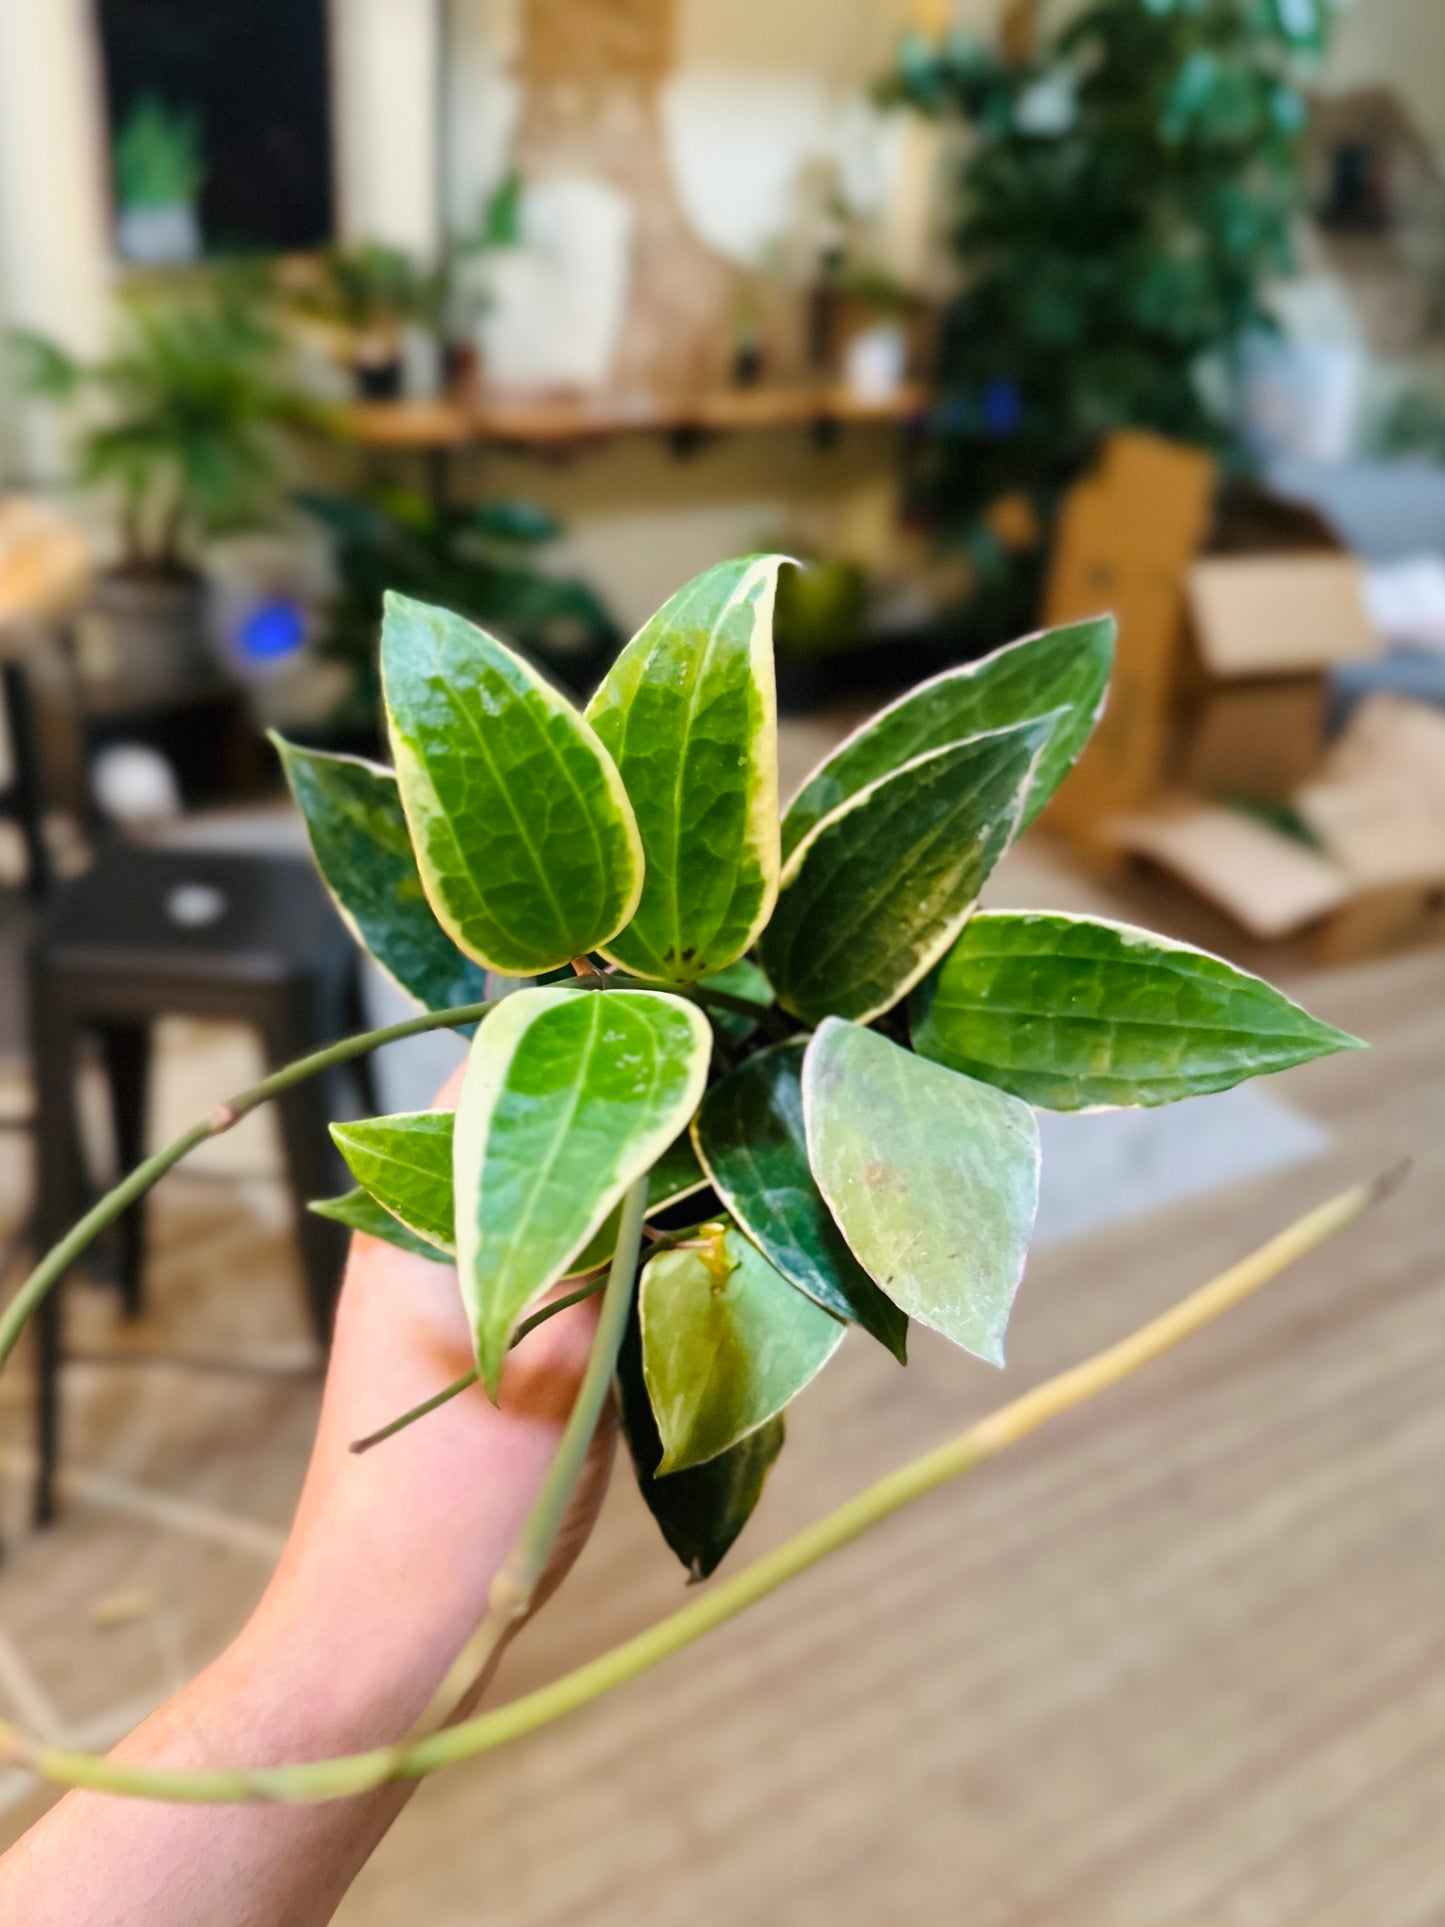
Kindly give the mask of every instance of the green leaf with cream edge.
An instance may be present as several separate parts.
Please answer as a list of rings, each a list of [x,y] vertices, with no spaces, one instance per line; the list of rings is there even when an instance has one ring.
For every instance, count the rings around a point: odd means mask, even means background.
[[[618,767],[636,815],[646,866],[641,899],[627,928],[594,947],[632,974],[668,983],[689,984],[723,969],[749,949],[770,914],[777,890],[779,861],[776,704],[772,644],[772,614],[781,556],[752,556],[720,564],[694,579],[668,601],[623,650],[587,708],[588,718]]]
[[[331,1126],[332,1136],[373,1207],[409,1234],[407,1238],[391,1239],[405,1249],[414,1248],[409,1239],[421,1239],[437,1257],[455,1256],[455,1214],[453,1172],[454,1112],[426,1110]],[[649,1215],[702,1189],[707,1180],[685,1131],[651,1165],[648,1208]],[[620,1204],[606,1217],[596,1233],[574,1257],[565,1276],[592,1269],[612,1257],[620,1215]],[[351,1199],[327,1201],[313,1208],[376,1236],[388,1237],[386,1225],[369,1215],[363,1224]],[[352,1215],[345,1217],[334,1207],[346,1202]]]
[[[462,1295],[472,1323],[478,1367],[493,1397],[514,1326],[548,1287],[567,1272],[633,1183],[661,1157],[691,1118],[704,1089],[712,1041],[707,1021],[691,1002],[660,993],[622,990],[531,989],[514,992],[486,1017],[472,1043],[458,1102],[453,1141],[455,1240]]]
[[[441,925],[461,950],[488,968],[512,976],[534,976],[597,948],[630,921],[642,891],[642,858],[637,826],[621,777],[588,722],[519,656],[482,630],[450,613],[388,591],[382,633],[382,681],[399,788],[426,895]]]
[[[703,1239],[704,1249],[680,1247],[658,1253],[644,1266],[639,1293],[643,1373],[663,1450],[658,1475],[676,1473],[714,1459],[777,1416],[825,1365],[843,1338],[845,1326],[788,1282],[733,1225]]]
[[[782,1006],[810,1025],[833,1013],[863,1023],[886,1011],[912,988],[949,948],[973,908],[980,889],[1014,836],[1040,753],[1050,737],[1055,720],[1048,716],[958,742],[918,757],[859,791],[811,831],[785,864],[776,910],[759,946],[760,960]]]
[[[805,1044],[800,1040],[762,1049],[709,1090],[692,1125],[693,1140],[709,1181],[744,1233],[784,1277],[836,1316],[862,1325],[902,1361],[906,1358],[907,1319],[857,1262],[823,1201],[809,1166],[803,1118],[801,1076]]]
[[[856,1258],[900,1309],[988,1362],[1002,1365],[1004,1333],[1022,1272],[1036,1209],[1040,1158],[1037,1124],[1029,1107],[1012,1096],[917,1056],[873,1031],[831,1017],[820,1026],[806,1049],[803,1074],[804,1118],[811,1166],[824,1198]]]
[[[1109,615],[1022,637],[977,661],[948,670],[915,687],[862,725],[823,760],[789,805],[782,824],[782,849],[785,862],[813,829],[851,797],[911,759],[959,740],[1054,712],[1055,723],[1032,780],[1020,827],[1025,827],[1051,797],[1080,754],[1102,711],[1113,661],[1117,624]]]
[[[316,866],[349,929],[395,983],[430,1010],[483,1001],[486,995],[486,970],[461,952],[440,925],[425,895],[394,773],[362,759],[311,751],[270,733],[305,823]]]
[[[912,1044],[922,1055],[1013,1093],[1032,1104],[1059,1110],[1156,1105],[1207,1093],[1329,1053],[1363,1047],[1358,1039],[1319,1021],[1270,985],[1213,955],[1123,923],[1045,912],[986,912],[973,917],[935,973],[915,992],[911,1013]]]
[[[351,1191],[335,1198],[312,1201],[307,1208],[319,1216],[392,1245],[399,1249],[438,1263],[448,1262],[447,1254],[432,1242],[413,1231],[389,1212],[362,1187],[358,1186]]]

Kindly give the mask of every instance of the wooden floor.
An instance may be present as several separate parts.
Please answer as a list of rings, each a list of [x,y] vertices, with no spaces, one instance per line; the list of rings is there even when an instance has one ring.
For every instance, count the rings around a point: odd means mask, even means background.
[[[1437,951],[1314,978],[1307,993],[1320,1014],[1371,1039],[1374,1051],[1293,1072],[1272,1087],[1336,1133],[1325,1159],[1038,1257],[1022,1292],[1003,1378],[924,1337],[907,1372],[856,1338],[795,1410],[787,1449],[743,1548],[754,1554],[993,1404],[1125,1332],[1341,1184],[1413,1154],[1415,1176],[1387,1206],[1187,1349],[896,1521],[682,1657],[558,1728],[424,1787],[337,1917],[344,1927],[915,1927],[1434,1927],[1445,1914],[1445,958]],[[316,1395],[309,1383],[83,1372],[75,1378],[70,1465],[86,1473],[56,1534],[21,1538],[0,1578],[0,1692],[13,1698],[8,1651],[71,1729],[115,1719],[220,1644],[259,1587],[298,1478]],[[151,1336],[303,1349],[283,1224],[266,1186],[177,1185],[163,1209]],[[680,1603],[679,1578],[633,1493],[619,1480],[577,1576],[511,1657],[503,1690],[538,1684]],[[0,1392],[0,1439],[23,1439],[19,1381]],[[127,1624],[101,1631],[93,1607],[120,1594],[137,1602]],[[184,1501],[185,1518],[155,1519],[136,1493]],[[24,1796],[0,1820],[8,1837],[39,1809]],[[266,1283],[225,1294],[218,1277]]]

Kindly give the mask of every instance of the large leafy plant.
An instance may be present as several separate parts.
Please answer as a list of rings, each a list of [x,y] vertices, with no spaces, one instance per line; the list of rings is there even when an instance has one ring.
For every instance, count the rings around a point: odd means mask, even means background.
[[[336,1127],[358,1189],[321,1208],[358,1228],[456,1267],[476,1349],[476,1377],[495,1394],[507,1348],[556,1301],[609,1285],[603,1332],[640,1487],[667,1540],[695,1577],[712,1572],[744,1526],[783,1442],[784,1413],[854,1327],[903,1361],[911,1319],[998,1366],[1033,1222],[1040,1168],[1035,1105],[1067,1110],[1171,1102],[1354,1044],[1258,979],[1200,951],[1112,921],[976,908],[991,870],[1069,771],[1101,710],[1110,669],[1114,624],[1105,617],[1026,638],[923,684],[881,712],[826,757],[780,816],[771,627],[780,556],[721,563],[683,588],[640,630],[581,714],[511,649],[450,611],[392,594],[382,623],[382,675],[394,768],[279,745],[321,871],[358,938],[404,989],[433,1011],[494,1000],[475,1029],[458,1108]]]

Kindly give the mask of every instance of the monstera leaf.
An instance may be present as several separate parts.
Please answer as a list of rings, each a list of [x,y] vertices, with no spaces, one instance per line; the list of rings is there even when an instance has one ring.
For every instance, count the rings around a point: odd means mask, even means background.
[[[647,991],[531,989],[509,995],[482,1022],[473,1041],[457,1109],[453,1146],[456,1251],[463,1298],[472,1321],[478,1366],[494,1397],[505,1352],[517,1321],[583,1250],[633,1183],[665,1152],[697,1108],[707,1071],[711,1038],[706,1021],[696,1007],[681,999]]]
[[[1040,1145],[1030,1108],[995,1088],[929,1063],[872,1031],[829,1018],[808,1045],[803,1072],[804,1111],[810,1159],[820,1189],[856,1258],[899,1308],[990,1363],[1003,1364],[1003,1335],[1023,1268],[1037,1200]]]
[[[282,761],[295,800],[304,818],[317,867],[351,932],[401,988],[432,1010],[482,1001],[486,995],[486,970],[458,950],[441,926],[426,899],[394,775],[358,758],[320,753],[289,744],[273,731],[270,738]]]
[[[1050,913],[983,913],[973,918],[935,974],[915,993],[911,1035],[917,1052],[1039,1105],[1060,1110],[1159,1104],[1213,1091],[1332,1052],[1360,1048],[1360,1041],[1316,1019],[1263,981],[1207,953],[1118,922]]]
[[[597,948],[630,921],[642,890],[642,857],[636,822],[617,768],[584,717],[514,652],[460,617],[389,592],[382,634],[382,674],[397,777],[423,886],[438,920],[459,948],[489,969],[517,977],[537,975]]]
[[[621,934],[599,944],[605,955],[632,973],[674,984],[693,983],[733,963],[751,944],[771,911],[778,880],[777,734],[771,623],[780,556],[756,556],[722,564],[695,579],[667,602],[623,651],[589,705],[588,716],[621,773],[636,816],[646,863],[645,883],[635,915]]]

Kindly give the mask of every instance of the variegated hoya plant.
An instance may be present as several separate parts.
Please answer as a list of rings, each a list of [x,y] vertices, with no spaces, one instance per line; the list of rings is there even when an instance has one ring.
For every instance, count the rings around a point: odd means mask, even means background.
[[[1356,1044],[1259,980],[1206,953],[1119,923],[1057,913],[978,910],[988,874],[1071,769],[1103,707],[1115,630],[1108,616],[1036,634],[934,677],[884,709],[827,756],[780,815],[771,613],[782,556],[723,562],[675,593],[623,651],[584,714],[505,645],[452,613],[392,595],[382,629],[382,670],[394,769],[278,743],[320,870],[357,938],[404,990],[432,1011],[495,999],[474,1032],[458,1107],[335,1126],[358,1189],[316,1207],[344,1223],[456,1268],[475,1343],[476,1378],[495,1396],[508,1347],[550,1310],[604,1284],[634,1201],[646,1257],[615,1336],[617,1392],[640,1488],[668,1543],[696,1578],[713,1571],[746,1523],[783,1442],[784,1412],[855,1326],[903,1362],[911,1319],[997,1366],[1035,1215],[1040,1147],[1034,1112],[1167,1103]]]

